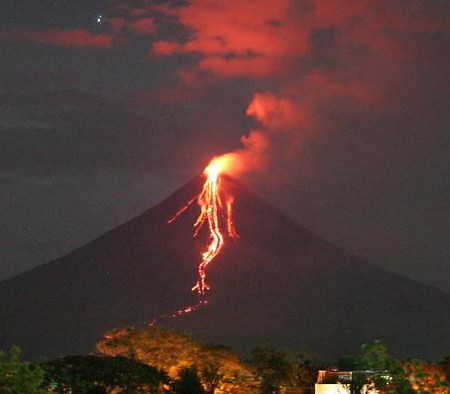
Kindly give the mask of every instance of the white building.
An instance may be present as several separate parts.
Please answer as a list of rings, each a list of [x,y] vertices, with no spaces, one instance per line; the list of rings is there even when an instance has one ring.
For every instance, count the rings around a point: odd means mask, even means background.
[[[317,382],[315,385],[315,394],[352,394],[351,387],[355,371],[353,371],[320,370],[318,376]],[[370,385],[366,385],[361,389],[361,394],[377,394],[380,392]],[[374,371],[358,371],[358,373],[364,372],[373,376]]]

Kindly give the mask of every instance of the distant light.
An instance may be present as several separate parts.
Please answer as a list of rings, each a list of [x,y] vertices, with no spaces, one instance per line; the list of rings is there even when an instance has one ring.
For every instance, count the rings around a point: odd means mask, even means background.
[[[103,20],[103,15],[101,14],[99,14],[96,19],[96,22],[99,24],[101,24]]]

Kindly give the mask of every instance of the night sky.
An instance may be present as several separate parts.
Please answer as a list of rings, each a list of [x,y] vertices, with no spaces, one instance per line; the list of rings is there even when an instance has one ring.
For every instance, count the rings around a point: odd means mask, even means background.
[[[242,182],[305,226],[334,243],[390,270],[450,292],[450,77],[450,3],[446,0],[309,0],[233,0],[149,1],[1,0],[0,15],[0,203],[3,221],[0,230],[0,280],[61,256],[153,206],[201,171],[213,156],[238,150],[247,170],[235,174]]]

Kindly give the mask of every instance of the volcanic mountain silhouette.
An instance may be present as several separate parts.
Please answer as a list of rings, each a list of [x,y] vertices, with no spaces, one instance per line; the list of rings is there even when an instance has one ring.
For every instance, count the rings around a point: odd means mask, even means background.
[[[260,344],[273,344],[307,351],[310,355],[329,359],[356,351],[362,343],[376,339],[383,340],[394,354],[402,357],[413,356],[436,359],[448,354],[450,350],[450,294],[385,271],[330,244],[287,217],[230,178],[224,177],[221,185],[235,197],[234,220],[240,238],[228,243],[207,271],[211,290],[208,294],[209,303],[196,312],[171,320],[161,320],[159,324],[190,333],[201,341],[225,344],[244,350]],[[169,225],[166,221],[189,200],[200,192],[204,178],[198,176],[152,209],[63,257],[0,283],[0,349],[16,344],[22,346],[30,358],[51,357],[92,351],[95,344],[108,329],[129,326],[143,328],[155,317],[195,303],[196,297],[191,288],[197,279],[196,270],[200,255],[206,244],[206,233],[193,240],[193,225],[199,209],[195,204],[174,222]]]

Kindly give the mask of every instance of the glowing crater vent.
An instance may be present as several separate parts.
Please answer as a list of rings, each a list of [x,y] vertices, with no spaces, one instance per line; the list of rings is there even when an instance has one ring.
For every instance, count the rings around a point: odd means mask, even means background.
[[[230,168],[231,162],[227,156],[222,156],[213,159],[203,172],[206,177],[201,193],[191,200],[170,219],[168,223],[173,222],[196,201],[201,209],[198,217],[194,224],[194,236],[195,238],[206,223],[208,231],[208,244],[201,256],[201,260],[198,266],[198,279],[192,290],[197,292],[199,296],[199,304],[205,304],[207,301],[205,295],[209,288],[206,278],[206,268],[214,259],[219,254],[225,243],[225,234],[230,238],[234,238],[238,237],[237,233],[235,229],[232,216],[233,212],[233,197],[226,193],[221,186],[221,174],[225,172],[227,168]],[[188,312],[196,309],[195,307]]]

